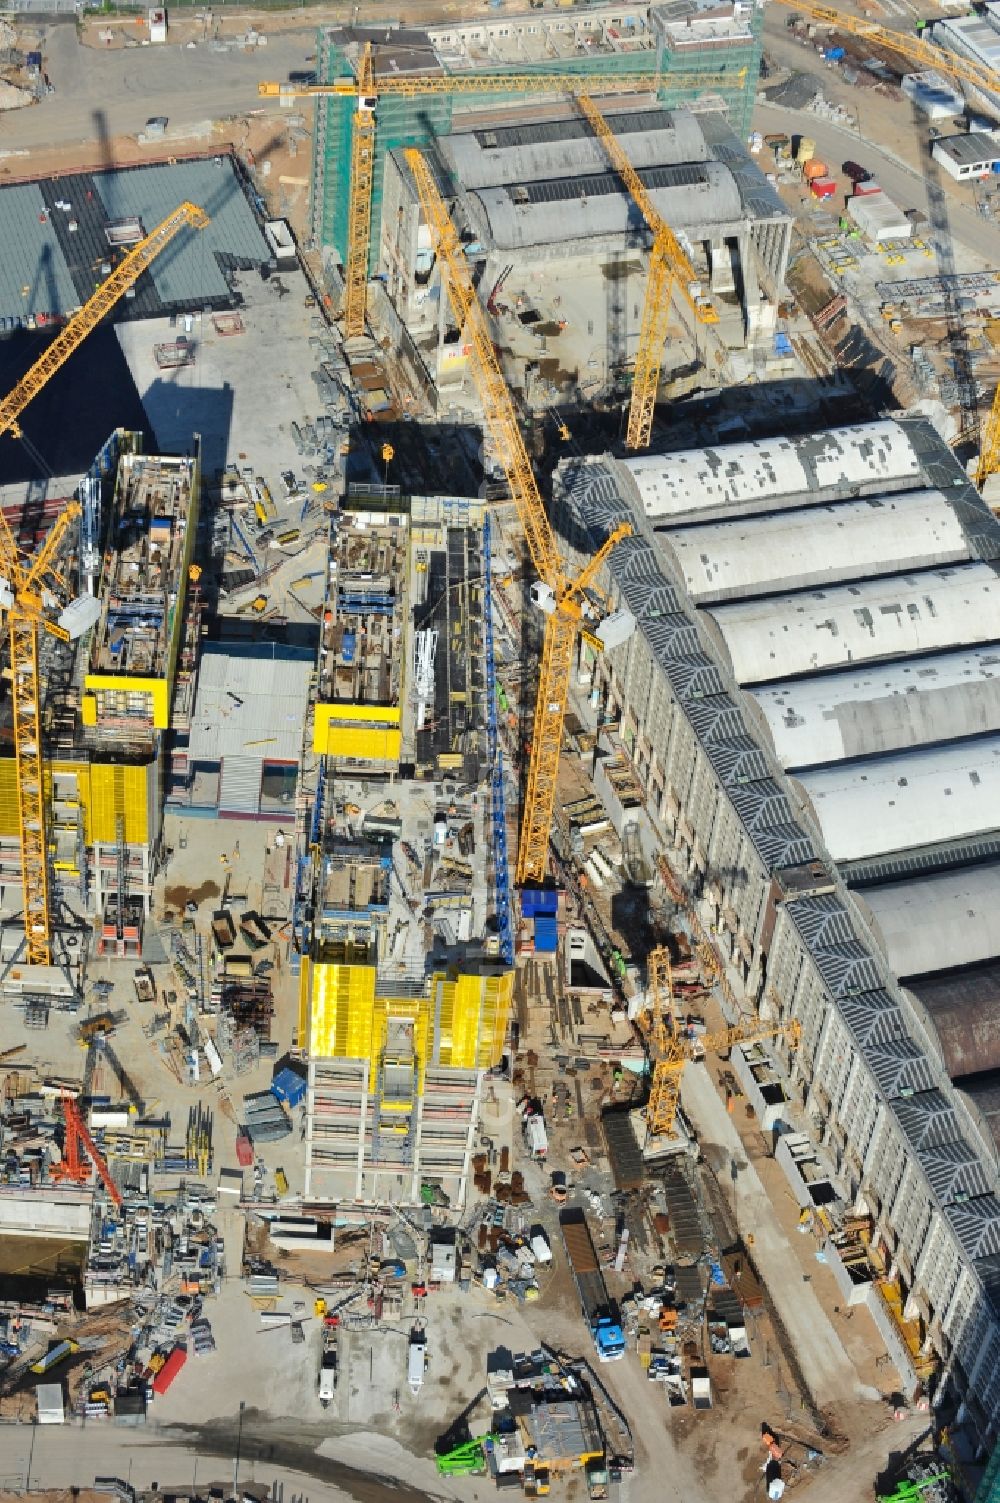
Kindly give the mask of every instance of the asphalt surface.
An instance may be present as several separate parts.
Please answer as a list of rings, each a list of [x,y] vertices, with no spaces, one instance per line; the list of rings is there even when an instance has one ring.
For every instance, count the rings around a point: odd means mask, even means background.
[[[285,80],[290,70],[301,69],[315,46],[315,26],[270,35],[266,47],[249,52],[234,49],[214,50],[210,42],[200,42],[193,48],[171,44],[103,51],[79,45],[75,24],[66,20],[50,27],[45,44],[45,67],[55,91],[33,106],[0,116],[0,152],[138,135],[150,117],[167,116],[170,127],[193,126],[273,106],[258,97],[257,86],[261,79]]]
[[[3,1425],[0,1429],[0,1490],[13,1491],[90,1486],[96,1476],[117,1476],[139,1488],[184,1493],[219,1483],[232,1490],[237,1437],[235,1422],[210,1438],[205,1431],[196,1439],[181,1431],[146,1428],[131,1430],[105,1424],[86,1426]],[[288,1439],[296,1424],[290,1419],[275,1427],[271,1437],[259,1428],[256,1415],[246,1414],[239,1440],[238,1488],[258,1495],[269,1487],[272,1497],[291,1503],[378,1503],[390,1497],[394,1503],[424,1503],[429,1495],[389,1478],[359,1471],[318,1455],[312,1445]]]

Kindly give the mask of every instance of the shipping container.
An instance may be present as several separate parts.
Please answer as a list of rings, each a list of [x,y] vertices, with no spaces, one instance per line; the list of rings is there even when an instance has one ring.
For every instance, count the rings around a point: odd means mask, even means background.
[[[837,183],[829,177],[814,178],[809,184],[810,190],[814,197],[820,200],[824,200],[833,197],[837,191]]]

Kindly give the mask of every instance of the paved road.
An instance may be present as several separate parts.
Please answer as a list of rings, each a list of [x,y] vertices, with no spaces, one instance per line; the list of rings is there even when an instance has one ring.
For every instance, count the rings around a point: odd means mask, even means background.
[[[756,105],[754,113],[754,127],[764,133],[806,133],[817,142],[817,154],[824,160],[839,167],[840,162],[859,158],[900,209],[916,208],[927,215],[929,206],[925,182],[921,174],[897,157],[888,155],[876,145],[850,130],[825,121],[810,113],[771,105]],[[1000,237],[996,224],[963,207],[948,202],[948,213],[952,237],[959,243],[993,265],[1000,265]]]
[[[75,25],[66,21],[50,28],[45,44],[46,68],[56,91],[35,106],[0,116],[0,152],[99,140],[103,131],[108,137],[137,135],[151,116],[167,116],[171,127],[193,126],[262,108],[267,102],[258,98],[257,85],[260,79],[284,79],[290,71],[301,67],[316,43],[314,27],[272,35],[266,48],[249,53],[237,50],[216,51],[206,42],[192,49],[175,45],[103,51],[79,45]]]
[[[229,1493],[233,1478],[232,1457],[224,1460],[201,1456],[185,1447],[172,1445],[155,1431],[129,1431],[96,1424],[88,1428],[22,1425],[0,1427],[0,1484],[6,1491],[25,1488],[30,1469],[30,1487],[39,1488],[89,1487],[97,1475],[118,1476],[144,1489],[158,1484],[161,1490],[190,1491],[196,1482],[205,1487],[214,1482],[225,1482]],[[293,1494],[303,1503],[344,1503],[345,1494],[332,1485],[293,1471],[242,1463],[239,1474],[240,1486],[282,1485],[286,1503]]]

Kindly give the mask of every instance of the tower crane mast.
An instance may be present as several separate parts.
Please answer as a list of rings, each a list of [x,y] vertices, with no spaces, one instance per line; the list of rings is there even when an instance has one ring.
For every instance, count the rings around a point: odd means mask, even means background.
[[[505,474],[539,581],[531,593],[547,613],[516,871],[518,885],[541,882],[546,874],[557,778],[574,645],[591,607],[584,597],[613,548],[633,531],[630,523],[620,523],[575,579],[568,580],[519,426],[514,404],[501,369],[485,316],[472,283],[458,237],[428,165],[419,150],[408,148],[405,153],[441,265],[454,316],[472,350],[472,368],[483,410],[485,425]]]
[[[692,263],[669,225],[663,220],[639,175],[601,111],[586,93],[576,95],[577,105],[587,119],[645,221],[652,236],[649,269],[638,343],[625,444],[631,449],[643,449],[649,445],[673,291],[679,287],[698,322],[716,325],[720,319],[712,302],[700,294]]]
[[[64,622],[67,613],[53,614],[66,590],[66,581],[56,567],[69,530],[82,511],[76,500],[64,506],[33,558],[23,557],[4,515],[0,510],[0,607],[8,616],[13,719],[27,964],[46,965],[52,959],[41,713],[42,688],[39,671],[39,630],[66,642],[73,634]],[[69,321],[36,362],[0,402],[0,435],[22,436],[18,420],[26,407],[179,231],[186,226],[202,229],[209,219],[200,207],[184,202],[129,251],[83,307]]]

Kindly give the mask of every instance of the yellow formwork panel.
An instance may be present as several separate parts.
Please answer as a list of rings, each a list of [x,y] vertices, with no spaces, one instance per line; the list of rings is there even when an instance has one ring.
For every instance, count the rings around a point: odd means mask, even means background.
[[[300,1038],[308,1036],[310,1053],[317,1056],[368,1059],[370,1066],[370,1089],[375,1090],[378,1061],[386,1045],[389,1018],[411,1018],[414,1025],[414,1047],[418,1064],[418,1091],[423,1089],[425,1065],[435,1057],[442,1066],[463,1069],[491,1068],[500,1062],[512,1002],[513,972],[493,976],[437,974],[433,979],[429,996],[398,998],[375,996],[375,967],[335,963],[304,963],[300,988]]]
[[[386,728],[329,725],[322,729],[317,721],[314,733],[314,751],[318,754],[376,762],[399,761],[401,750],[401,733],[398,729]]]
[[[491,1069],[497,1066],[501,1059],[512,1007],[514,974],[511,970],[485,978],[483,1004],[479,1035],[479,1046],[476,1064],[479,1068]]]
[[[0,836],[19,838],[20,832],[16,777],[16,765],[14,757],[11,755],[0,760]]]
[[[327,719],[333,721],[348,721],[354,723],[372,723],[382,725],[401,725],[401,706],[362,704],[343,702],[334,704],[323,704],[317,707],[324,711]]]
[[[146,678],[123,674],[98,674],[86,673],[84,681],[85,690],[95,694],[101,692],[142,694],[148,697],[153,727],[163,729],[169,728],[169,706],[170,700],[169,683],[166,678]]]
[[[456,981],[450,1047],[446,1057],[444,1036],[440,1039],[439,1056],[442,1064],[449,1064],[456,1068],[473,1069],[477,1067],[478,1045],[480,1032],[485,978],[471,974],[460,974]]]
[[[372,1055],[376,967],[317,962],[312,966],[311,1005],[309,1029],[309,1051],[315,1056],[327,1058],[336,1057],[370,1059]]]
[[[156,777],[156,763],[126,766],[96,763],[89,766],[89,796],[83,785],[85,780],[81,778],[80,795],[85,814],[85,838],[87,843],[114,843],[118,837],[118,817],[124,815],[125,839],[129,844],[144,845],[149,839],[150,778]]]

